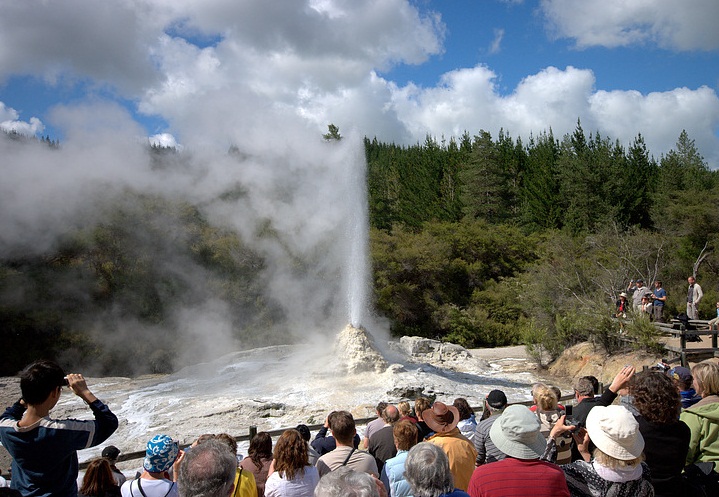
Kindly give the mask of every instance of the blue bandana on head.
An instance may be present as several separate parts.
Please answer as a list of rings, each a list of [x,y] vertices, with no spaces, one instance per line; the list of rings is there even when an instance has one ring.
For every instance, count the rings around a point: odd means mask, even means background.
[[[172,438],[166,435],[155,435],[147,444],[146,455],[143,463],[143,467],[146,471],[159,473],[166,471],[172,466],[177,457],[179,450],[178,444],[172,440]]]

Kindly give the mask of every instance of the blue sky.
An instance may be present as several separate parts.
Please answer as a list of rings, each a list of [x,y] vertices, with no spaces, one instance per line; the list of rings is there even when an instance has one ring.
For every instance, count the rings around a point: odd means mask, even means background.
[[[614,0],[475,0],[242,0],[128,0],[51,2],[0,0],[0,127],[66,140],[79,125],[66,119],[72,109],[83,109],[95,119],[100,115],[92,110],[115,106],[139,127],[132,131],[166,144],[227,146],[238,132],[259,118],[245,109],[283,111],[322,131],[331,122],[360,134],[403,143],[422,141],[427,134],[448,137],[484,129],[495,135],[502,128],[523,139],[551,127],[557,136],[572,131],[579,117],[586,131],[599,131],[628,145],[641,132],[655,157],[671,149],[682,129],[687,129],[711,167],[719,167],[719,45],[719,1],[705,0],[678,3],[667,0],[638,1]]]
[[[684,86],[694,88],[707,85],[717,90],[719,83],[719,55],[716,49],[678,52],[658,47],[650,43],[621,47],[594,46],[581,49],[577,48],[575,38],[553,38],[537,2],[510,3],[497,1],[447,0],[416,2],[419,7],[439,11],[446,26],[443,54],[431,58],[423,64],[414,66],[401,65],[386,73],[387,77],[402,85],[411,80],[426,86],[436,85],[440,75],[457,68],[486,64],[499,74],[499,92],[509,94],[526,75],[533,74],[550,65],[562,68],[569,65],[591,69],[595,74],[597,88],[608,90],[637,90],[641,92],[665,91]]]

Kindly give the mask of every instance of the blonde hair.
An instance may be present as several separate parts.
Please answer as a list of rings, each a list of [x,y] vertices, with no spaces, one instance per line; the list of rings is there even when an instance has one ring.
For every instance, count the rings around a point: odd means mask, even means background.
[[[551,411],[557,409],[558,400],[556,395],[553,390],[545,385],[538,385],[534,390],[534,400],[540,410],[545,411]]]
[[[615,470],[620,470],[628,468],[633,468],[639,465],[644,459],[644,454],[637,458],[629,460],[621,460],[608,455],[600,450],[599,448],[595,448],[593,454],[594,460],[604,467]]]
[[[398,403],[398,408],[399,412],[402,416],[406,416],[410,415],[411,411],[410,405],[408,401],[402,401]]]
[[[719,394],[719,365],[712,362],[702,362],[694,366],[691,371],[692,375],[696,381],[698,388],[698,393],[703,397]]]

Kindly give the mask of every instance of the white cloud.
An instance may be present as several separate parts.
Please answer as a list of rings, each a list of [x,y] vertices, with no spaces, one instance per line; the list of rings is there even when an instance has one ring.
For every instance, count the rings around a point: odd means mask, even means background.
[[[7,132],[13,132],[28,136],[34,136],[44,131],[45,127],[41,120],[36,117],[31,117],[27,122],[19,120],[19,114],[15,109],[8,107],[2,102],[0,102],[0,130]]]
[[[505,33],[504,29],[496,28],[498,29],[494,29],[494,38],[490,46],[489,53],[494,54],[499,53],[501,49],[501,43],[503,39]]]
[[[266,131],[296,126],[323,133],[329,123],[383,140],[410,143],[423,140],[426,134],[449,137],[485,129],[495,134],[501,128],[524,138],[550,128],[558,135],[572,131],[579,117],[587,130],[601,130],[628,144],[640,132],[656,155],[669,151],[682,129],[687,129],[715,168],[719,164],[719,145],[713,131],[717,129],[716,92],[710,88],[685,88],[645,95],[630,90],[609,92],[596,88],[594,75],[590,69],[548,67],[527,76],[508,94],[497,90],[499,76],[486,64],[446,72],[435,87],[403,86],[377,76],[378,71],[398,63],[418,64],[443,51],[445,27],[437,14],[421,14],[407,0],[247,0],[116,0],[102,4],[89,0],[70,0],[61,7],[36,0],[21,2],[2,1],[3,13],[0,23],[0,61],[0,77],[24,71],[45,76],[75,77],[96,85],[108,84],[137,105],[141,113],[165,118],[174,139],[191,147],[212,147],[224,150],[252,135],[248,148],[260,147]],[[541,9],[554,23],[558,35],[576,37],[578,46],[655,42],[681,47],[711,47],[719,32],[707,23],[719,2],[698,2],[694,8],[669,9],[667,1],[620,2],[616,0],[567,4],[565,0],[545,0]],[[502,29],[494,32],[494,48],[502,47]],[[66,39],[72,33],[83,32],[82,42]],[[40,123],[29,119],[24,129],[39,129]],[[23,123],[16,113],[1,120]],[[194,43],[193,34],[212,43]],[[30,35],[26,29],[32,24],[39,35]]]
[[[680,51],[699,50],[719,50],[719,31],[716,26],[719,15],[719,3],[715,0],[694,0],[688,3],[671,0],[588,0],[579,2],[572,0],[542,0],[541,9],[549,24],[550,30],[559,38],[573,38],[580,49],[593,46],[616,47],[651,43],[663,48]]]
[[[139,1],[123,0],[100,2],[89,0],[68,0],[61,2],[48,2],[37,0],[22,1],[2,0],[0,4],[3,14],[0,18],[0,82],[15,74],[27,74],[40,77],[54,84],[61,80],[90,78],[93,84],[110,85],[115,89],[130,93],[137,91],[156,77],[146,47],[152,44],[154,35]]]
[[[392,108],[415,140],[422,140],[427,133],[437,136],[458,136],[465,130],[472,134],[482,129],[489,131],[496,137],[500,128],[526,140],[530,135],[551,129],[558,138],[573,131],[579,117],[586,132],[598,131],[628,146],[640,132],[643,136],[651,152],[658,157],[673,148],[681,131],[685,128],[713,168],[719,167],[719,139],[714,132],[719,126],[719,98],[714,90],[704,86],[695,90],[682,88],[664,92],[655,92],[645,95],[635,91],[618,91],[608,92],[596,89],[593,71],[571,67],[562,70],[550,67],[523,79],[509,96],[499,95],[495,86],[496,74],[484,66],[454,71],[444,75],[438,87],[425,89],[410,85],[400,88],[388,85],[392,93]]]
[[[148,140],[151,145],[168,148],[178,148],[179,146],[175,138],[172,134],[168,133],[155,134],[157,135],[150,136]]]

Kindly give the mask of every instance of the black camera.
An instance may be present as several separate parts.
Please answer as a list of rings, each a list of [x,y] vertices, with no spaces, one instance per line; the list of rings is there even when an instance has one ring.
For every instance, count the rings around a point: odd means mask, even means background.
[[[573,405],[566,405],[565,408],[566,417],[565,418],[565,426],[574,426],[575,428],[571,430],[571,433],[577,433],[580,429],[584,427],[584,424],[576,421],[573,417]]]

